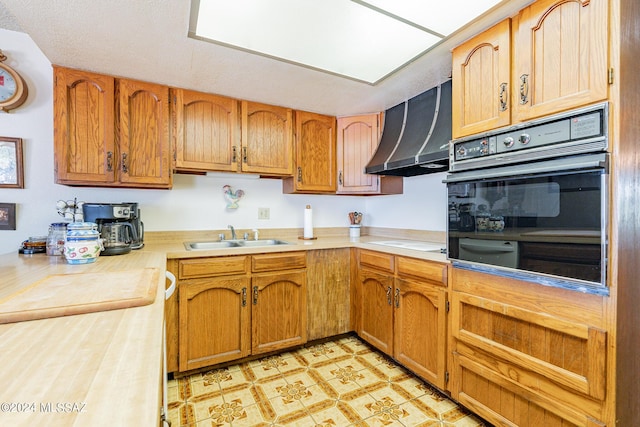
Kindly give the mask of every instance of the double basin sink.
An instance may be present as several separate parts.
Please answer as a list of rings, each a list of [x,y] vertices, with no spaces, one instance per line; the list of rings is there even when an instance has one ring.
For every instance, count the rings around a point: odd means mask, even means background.
[[[231,248],[252,247],[285,245],[291,244],[289,242],[276,239],[262,239],[258,240],[231,240],[211,241],[189,242],[185,242],[184,245],[187,250],[207,250]]]

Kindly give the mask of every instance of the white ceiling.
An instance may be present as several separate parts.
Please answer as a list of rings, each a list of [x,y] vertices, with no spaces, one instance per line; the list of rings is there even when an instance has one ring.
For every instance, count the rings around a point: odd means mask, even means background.
[[[445,40],[437,46],[402,69],[375,85],[371,85],[258,55],[188,37],[191,0],[0,0],[0,28],[28,33],[53,64],[164,84],[338,116],[383,111],[440,83],[451,75],[451,48],[506,17],[513,15],[532,0],[504,0],[499,6]],[[12,48],[0,42],[0,48],[10,57]],[[18,64],[11,64],[25,74]]]

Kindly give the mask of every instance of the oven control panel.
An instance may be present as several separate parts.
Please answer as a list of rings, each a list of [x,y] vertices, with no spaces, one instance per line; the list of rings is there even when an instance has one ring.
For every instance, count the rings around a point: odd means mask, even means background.
[[[608,114],[608,104],[604,103],[591,107],[542,119],[517,126],[497,130],[493,133],[468,137],[452,141],[450,148],[450,171],[488,167],[567,155],[603,151],[608,148],[607,128]]]

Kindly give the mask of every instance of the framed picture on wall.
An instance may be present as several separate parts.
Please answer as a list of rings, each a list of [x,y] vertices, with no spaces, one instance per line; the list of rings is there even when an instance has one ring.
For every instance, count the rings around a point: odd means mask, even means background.
[[[16,203],[0,203],[0,230],[16,230]]]
[[[23,179],[22,138],[0,137],[0,188],[24,188]]]

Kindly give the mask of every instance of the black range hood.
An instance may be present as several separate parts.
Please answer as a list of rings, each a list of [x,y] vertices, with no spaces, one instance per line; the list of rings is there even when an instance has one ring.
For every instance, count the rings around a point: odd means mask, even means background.
[[[385,111],[383,132],[377,150],[368,164],[365,168],[365,173],[370,174],[405,176],[412,176],[430,173],[447,171],[449,167],[449,143],[451,139],[451,125],[452,121],[451,112],[451,82],[450,80]]]

